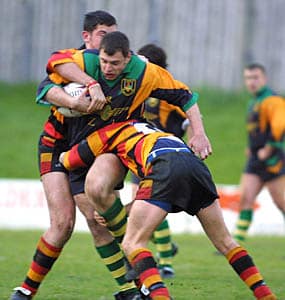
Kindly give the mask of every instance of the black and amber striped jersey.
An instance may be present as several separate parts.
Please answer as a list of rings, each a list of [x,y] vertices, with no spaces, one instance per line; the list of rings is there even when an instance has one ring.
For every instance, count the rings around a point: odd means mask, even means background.
[[[174,79],[168,71],[156,65],[150,63],[146,63],[133,54],[129,62],[121,74],[114,81],[106,80],[100,70],[99,59],[97,50],[86,50],[84,51],[77,51],[70,57],[70,61],[77,63],[81,69],[99,82],[108,102],[102,111],[89,115],[73,119],[69,127],[72,144],[76,144],[95,130],[112,123],[117,122],[121,122],[131,119],[142,119],[144,110],[144,101],[149,97],[165,100],[170,104],[181,107],[185,112],[197,101],[198,95],[191,92],[186,85]],[[54,72],[54,68],[58,63],[62,63],[61,58],[59,61],[51,60],[48,65],[49,75],[50,79],[56,84],[65,84],[67,81]],[[48,88],[41,92],[41,98],[47,92]],[[66,57],[63,62],[67,62]]]
[[[269,88],[265,86],[257,94],[249,103],[247,117],[247,121],[248,141],[251,152],[254,152],[268,144],[275,148],[280,148],[281,150],[284,146],[285,134],[285,100],[281,97],[277,95]]]
[[[180,108],[176,106],[170,104],[164,100],[160,100],[156,98],[149,98],[145,101],[145,105],[144,116],[147,121],[156,127],[167,132],[173,133],[175,135],[182,138],[184,134],[187,127],[187,120],[185,112]]]

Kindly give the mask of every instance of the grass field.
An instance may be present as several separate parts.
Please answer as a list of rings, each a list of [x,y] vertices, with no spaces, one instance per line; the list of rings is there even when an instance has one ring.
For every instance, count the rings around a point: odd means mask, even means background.
[[[243,300],[254,299],[250,292],[239,279],[222,256],[214,255],[214,249],[204,235],[176,235],[172,238],[179,246],[179,252],[174,261],[174,265],[176,272],[176,278],[166,281],[175,300]],[[75,233],[65,248],[63,253],[51,272],[43,283],[36,299],[43,300],[113,300],[112,293],[116,291],[116,287],[108,273],[93,249],[90,236],[86,233]],[[0,230],[1,251],[0,258],[0,299],[8,299],[12,288],[20,284],[23,279],[33,253],[35,245],[41,233],[37,231],[8,231]],[[247,247],[263,274],[267,282],[277,295],[279,300],[285,300],[285,287],[284,283],[285,271],[284,237],[250,237],[247,243]]]
[[[1,144],[0,151],[0,155],[2,159],[0,171],[0,177],[11,178],[38,178],[37,159],[37,147],[38,139],[44,123],[47,119],[49,112],[48,107],[39,106],[35,104],[36,84],[7,85],[2,83],[0,86],[0,118],[1,122],[0,131]],[[245,133],[244,122],[244,116],[246,105],[247,96],[240,92],[227,92],[220,90],[205,88],[200,88],[198,91],[200,95],[199,103],[203,117],[205,126],[213,147],[214,153],[207,161],[216,182],[223,184],[225,183],[234,184],[238,183],[240,175],[244,162]]]

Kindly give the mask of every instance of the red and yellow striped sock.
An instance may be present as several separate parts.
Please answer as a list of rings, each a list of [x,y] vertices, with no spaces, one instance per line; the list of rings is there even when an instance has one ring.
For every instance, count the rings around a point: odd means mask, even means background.
[[[263,300],[277,300],[276,296],[272,293],[270,289],[265,283],[262,277],[254,263],[252,259],[248,254],[246,250],[242,247],[238,246],[231,250],[226,256],[229,262],[233,268],[240,277],[253,292],[256,299]]]
[[[129,260],[139,278],[140,282],[150,291],[150,295],[151,299],[156,300],[171,300],[170,295],[168,290],[164,284],[160,276],[154,259],[152,255],[151,251],[145,248],[139,248],[132,253],[129,257]]]
[[[27,289],[31,291],[33,296],[35,295],[41,283],[44,279],[47,274],[50,270],[62,251],[62,248],[57,248],[51,245],[45,241],[43,237],[41,237],[38,243],[37,248],[28,272],[24,281],[22,287]]]

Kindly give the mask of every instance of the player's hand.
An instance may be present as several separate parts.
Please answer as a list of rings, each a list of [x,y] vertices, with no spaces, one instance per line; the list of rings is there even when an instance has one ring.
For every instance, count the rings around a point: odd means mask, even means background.
[[[64,162],[64,157],[66,153],[67,152],[62,152],[59,157],[59,161],[62,165]]]
[[[192,136],[188,143],[189,147],[192,149],[195,154],[203,160],[207,158],[208,156],[212,154],[212,148],[210,143],[206,135],[204,134],[197,134]]]
[[[76,97],[73,97],[71,104],[71,109],[77,111],[84,113],[87,113],[90,105],[90,99],[87,95],[88,90],[87,88],[83,90],[80,96]]]
[[[91,102],[89,104],[89,108],[88,106],[87,112],[90,113],[100,110],[102,110],[105,105],[107,102],[107,101],[99,83],[97,83],[95,84],[90,86],[88,90],[91,98]]]
[[[258,150],[257,155],[258,159],[262,161],[266,160],[271,154],[272,152],[272,147],[268,145],[266,145],[266,146]]]
[[[94,211],[94,218],[95,220],[99,225],[104,226],[106,227],[107,225],[107,223],[104,217],[103,217],[96,211]]]

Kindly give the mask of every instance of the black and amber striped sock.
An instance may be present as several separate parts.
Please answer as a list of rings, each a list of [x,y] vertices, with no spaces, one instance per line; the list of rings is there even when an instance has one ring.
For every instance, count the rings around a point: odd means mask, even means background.
[[[168,290],[164,284],[160,276],[154,259],[152,255],[151,251],[145,248],[139,248],[132,253],[129,257],[129,260],[135,272],[138,276],[141,283],[149,290],[150,294],[150,298],[154,300],[171,300]]]
[[[154,237],[154,241],[156,248],[157,251],[159,255],[159,267],[163,267],[165,266],[172,267],[172,257],[173,259],[172,251],[171,236],[168,221],[165,219],[156,229],[153,235]]]
[[[112,242],[106,245],[98,247],[96,247],[98,253],[102,259],[104,263],[117,283],[119,287],[120,291],[127,291],[136,290],[136,286],[134,282],[127,282],[125,278],[125,277],[127,270],[125,264],[125,258],[123,253],[116,240],[113,240]]]
[[[236,225],[236,229],[234,233],[234,238],[238,241],[244,241],[248,231],[250,225],[251,225],[253,214],[253,210],[249,209],[250,210],[244,210],[240,211],[239,218]]]
[[[269,287],[264,282],[263,278],[259,272],[252,259],[248,254],[246,250],[242,247],[238,246],[231,250],[226,256],[229,262],[233,268],[239,276],[253,292],[256,299],[263,300],[275,300],[277,299],[271,291]]]
[[[47,274],[50,270],[62,251],[62,248],[58,248],[51,245],[42,237],[41,237],[38,243],[37,248],[30,267],[25,280],[22,285],[22,287],[27,289],[31,291],[33,296],[35,295],[41,283],[44,279]]]
[[[107,223],[107,227],[118,243],[121,243],[124,236],[126,230],[127,220],[127,214],[126,210],[121,201],[118,197],[116,199],[113,205],[105,212],[104,213],[100,213],[105,219]]]

